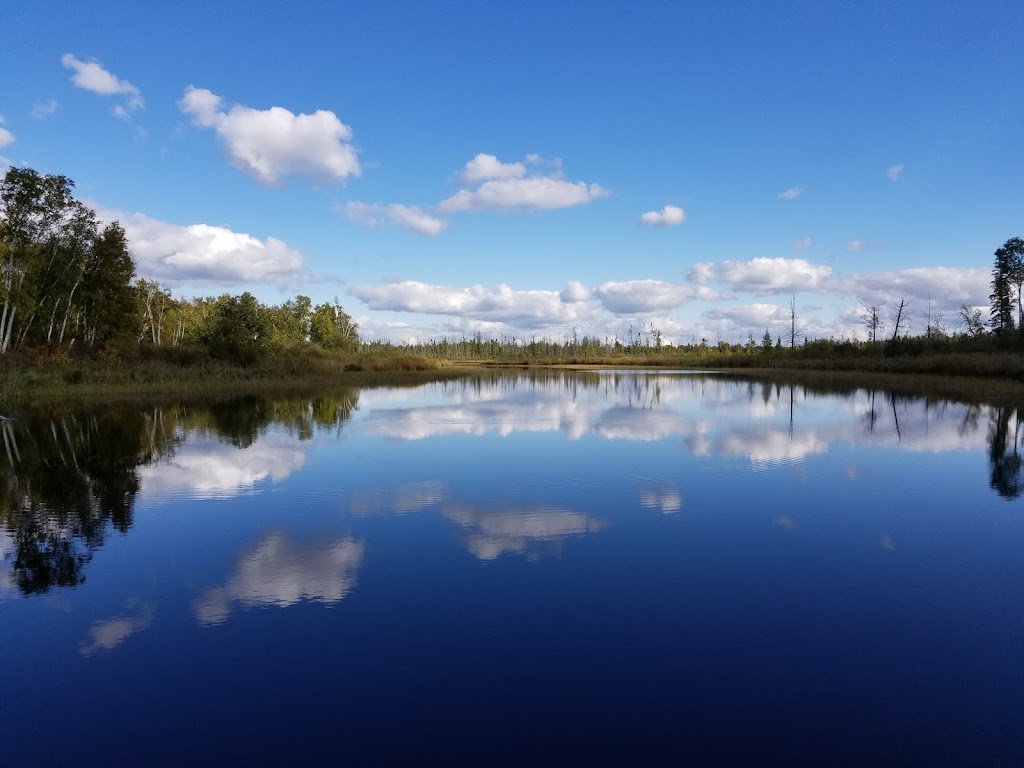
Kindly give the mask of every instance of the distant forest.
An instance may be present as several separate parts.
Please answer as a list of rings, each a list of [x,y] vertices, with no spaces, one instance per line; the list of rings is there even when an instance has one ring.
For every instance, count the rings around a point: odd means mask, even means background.
[[[434,359],[583,362],[614,358],[645,358],[667,362],[673,354],[724,359],[747,354],[814,359],[842,357],[905,356],[950,352],[1003,352],[1024,349],[1024,241],[1013,237],[995,251],[988,323],[977,308],[962,304],[954,319],[945,319],[930,306],[914,307],[905,299],[892,306],[861,302],[861,317],[868,341],[808,338],[794,297],[790,298],[785,328],[768,329],[739,343],[703,338],[672,346],[657,328],[641,323],[623,339],[572,334],[559,339],[450,335],[415,345],[360,341],[356,324],[337,302],[315,305],[301,294],[279,305],[262,304],[250,293],[192,298],[173,298],[168,287],[138,277],[124,229],[116,221],[102,226],[93,211],[73,196],[74,182],[63,176],[42,175],[29,168],[9,168],[0,184],[0,360],[11,353],[99,353],[107,361],[132,360],[144,349],[189,352],[173,359],[188,363],[205,357],[248,366],[269,355],[308,352],[351,354],[380,357],[414,354]],[[909,330],[914,313],[924,320],[924,332],[914,336]]]

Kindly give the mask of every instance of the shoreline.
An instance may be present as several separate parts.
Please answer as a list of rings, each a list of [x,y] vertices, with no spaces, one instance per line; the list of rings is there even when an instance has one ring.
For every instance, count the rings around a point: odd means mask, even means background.
[[[719,361],[675,360],[505,361],[483,360],[453,360],[413,357],[281,357],[252,368],[223,365],[182,366],[159,361],[138,361],[115,366],[59,365],[48,369],[7,364],[0,367],[0,402],[51,401],[66,398],[98,401],[122,398],[173,397],[227,397],[257,394],[304,395],[333,388],[394,386],[406,387],[503,371],[648,371],[653,374],[679,372],[728,378],[771,380],[778,383],[835,389],[880,389],[902,394],[931,395],[968,402],[1024,405],[1024,380],[997,365],[961,371],[945,370],[935,372],[932,360],[877,358],[877,366],[836,367],[833,361],[799,360],[750,360],[763,365],[716,365]],[[943,369],[958,361],[946,360]]]

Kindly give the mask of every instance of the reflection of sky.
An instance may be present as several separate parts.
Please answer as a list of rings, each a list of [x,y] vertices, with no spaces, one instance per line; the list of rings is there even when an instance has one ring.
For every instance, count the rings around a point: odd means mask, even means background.
[[[276,482],[284,479],[304,465],[305,449],[285,435],[267,435],[257,440],[245,450],[219,441],[192,439],[177,448],[173,454],[155,464],[138,468],[141,485],[140,497],[144,499],[172,494],[182,494],[197,498],[229,497],[252,491],[256,484],[268,478]]]
[[[799,388],[755,382],[676,376],[604,374],[594,385],[575,384],[556,378],[534,382],[524,379],[497,382],[477,387],[457,382],[424,388],[417,393],[381,391],[362,401],[364,407],[356,417],[356,434],[399,440],[418,440],[443,435],[507,435],[524,432],[559,432],[572,441],[595,435],[603,439],[645,442],[678,439],[696,456],[744,457],[758,467],[798,461],[827,452],[838,443],[896,447],[912,451],[983,450],[989,408],[950,403],[936,404],[920,399],[895,399],[861,390],[850,396],[818,396]]]
[[[17,595],[17,590],[12,580],[12,576],[14,553],[14,542],[4,528],[0,525],[0,601],[11,599]]]
[[[352,512],[357,515],[402,514],[432,509],[439,510],[445,518],[457,524],[465,535],[466,546],[473,555],[482,560],[492,560],[506,553],[515,554],[532,553],[537,544],[561,544],[566,538],[600,531],[605,523],[583,513],[557,507],[514,508],[508,507],[490,509],[456,503],[449,496],[441,482],[430,481],[403,485],[390,489],[379,489],[358,495],[352,499]]]
[[[641,492],[640,499],[641,507],[654,510],[660,511],[664,514],[672,514],[678,512],[682,507],[682,496],[678,491],[664,489],[662,490],[652,489]]]
[[[194,604],[194,613],[201,626],[225,622],[234,610],[269,606],[288,607],[305,600],[330,604],[340,602],[356,585],[357,573],[363,559],[364,543],[347,537],[335,537],[311,543],[295,544],[284,533],[269,533],[250,551],[242,555],[233,574],[223,586],[207,590]]]
[[[154,610],[147,605],[132,613],[93,623],[90,628],[88,641],[82,643],[79,650],[82,655],[88,657],[100,650],[107,651],[112,650],[133,635],[148,628],[152,625]]]
[[[581,513],[563,509],[549,508],[483,511],[471,508],[449,507],[444,510],[445,517],[455,522],[465,531],[468,550],[480,560],[493,560],[505,553],[516,554],[527,553],[533,545],[544,543],[560,544],[566,537],[579,536],[599,531],[603,527],[601,523]]]

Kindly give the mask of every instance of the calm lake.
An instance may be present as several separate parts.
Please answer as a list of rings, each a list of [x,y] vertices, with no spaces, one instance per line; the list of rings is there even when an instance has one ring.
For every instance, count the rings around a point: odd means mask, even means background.
[[[1024,752],[1024,488],[1018,410],[858,389],[834,391],[704,374],[495,372],[480,377],[405,388],[347,389],[299,400],[244,398],[207,403],[92,404],[6,411],[0,427],[0,765],[157,764],[393,764],[594,763],[1023,764]]]

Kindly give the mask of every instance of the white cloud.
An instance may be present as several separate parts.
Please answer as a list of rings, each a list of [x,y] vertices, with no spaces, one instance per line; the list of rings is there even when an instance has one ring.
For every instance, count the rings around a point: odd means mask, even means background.
[[[394,282],[379,286],[357,286],[349,293],[365,302],[371,309],[449,315],[495,323],[514,323],[531,329],[577,322],[594,314],[586,304],[563,301],[562,295],[555,291],[517,291],[504,284],[493,290],[477,285],[466,288],[432,285],[417,281]]]
[[[687,280],[698,285],[704,285],[714,278],[714,265],[709,262],[699,262],[694,264],[686,274]]]
[[[820,289],[832,272],[831,266],[823,265],[815,265],[803,259],[770,258],[760,257],[745,262],[733,261],[724,261],[718,271],[718,278],[735,290],[759,293],[786,293]]]
[[[59,106],[59,102],[53,99],[45,101],[37,102],[33,105],[30,115],[36,119],[43,119],[54,114]]]
[[[210,91],[189,86],[178,103],[180,110],[191,118],[195,126],[214,129],[226,147],[230,163],[263,184],[276,184],[286,174],[304,174],[323,181],[343,181],[350,176],[360,176],[361,170],[355,148],[351,145],[352,131],[332,111],[319,110],[312,114],[295,114],[282,107],[259,110],[236,104],[226,108],[221,98]]]
[[[525,176],[525,167],[520,163],[502,163],[492,155],[479,154],[465,166],[460,178],[465,183],[471,183],[470,179],[483,181],[477,189],[463,189],[440,203],[438,209],[442,214],[488,209],[545,210],[565,208],[588,203],[596,199],[607,196],[609,192],[597,184],[589,184],[585,182],[569,182],[557,175],[541,175]]]
[[[751,329],[777,326],[784,321],[788,323],[789,317],[783,308],[773,304],[758,303],[747,305],[738,305],[714,308],[703,313],[703,317],[709,321],[725,321],[716,323],[722,330],[735,329]]]
[[[2,127],[5,121],[1,115],[0,118],[0,148],[9,145],[15,141],[14,135],[8,130]]]
[[[616,314],[626,314],[645,313],[670,310],[678,307],[695,296],[696,290],[691,286],[649,279],[618,282],[606,282],[595,291],[595,295],[606,309]]]
[[[811,237],[804,237],[793,242],[792,247],[794,252],[798,253],[806,250],[811,247],[813,242]]]
[[[832,291],[860,298],[870,303],[883,302],[898,303],[900,299],[921,301],[920,308],[931,297],[937,310],[954,311],[963,303],[973,306],[987,307],[990,287],[991,271],[980,268],[955,268],[933,267],[929,268],[917,268],[881,273],[858,273],[834,281],[830,287]]]
[[[895,164],[886,169],[886,176],[892,181],[897,181],[901,179],[905,166],[902,164]]]
[[[577,304],[564,302],[561,295],[554,291],[516,291],[503,284],[493,291],[478,285],[467,288],[458,288],[430,285],[413,281],[406,281],[374,288],[356,288],[352,293],[367,302],[373,309],[391,309],[461,316],[472,319],[494,322],[513,322],[528,327],[542,327],[575,322],[586,315],[586,309]]]
[[[856,253],[864,251],[868,245],[866,241],[860,240],[853,240],[847,245],[846,250],[852,253]]]
[[[659,211],[652,211],[646,212],[641,215],[641,222],[646,225],[656,227],[675,226],[684,222],[686,217],[684,210],[679,207],[671,205],[666,205]]]
[[[804,187],[792,187],[778,193],[778,198],[784,200],[792,200],[801,195],[804,190]]]
[[[407,322],[393,321],[383,321],[365,314],[353,316],[353,321],[358,324],[360,338],[365,341],[389,341],[396,344],[414,344],[427,342],[439,335],[439,330],[435,327],[422,324],[415,325]]]
[[[77,87],[102,96],[124,96],[124,103],[114,106],[114,114],[123,117],[144,107],[144,101],[138,88],[127,80],[120,79],[104,68],[97,62],[83,62],[68,52],[60,59],[65,68],[73,70],[72,83]]]
[[[447,227],[447,222],[443,219],[433,216],[416,206],[371,204],[355,201],[351,201],[344,206],[344,214],[352,221],[361,225],[375,228],[387,223],[411,230],[419,234],[431,236],[439,234]]]
[[[257,282],[298,275],[302,269],[302,256],[282,241],[272,237],[262,240],[245,233],[238,233],[224,227],[202,224],[182,226],[151,218],[141,213],[128,213],[112,210],[98,209],[97,214],[102,221],[119,221],[124,228],[136,263],[139,276],[153,279],[179,281],[185,280],[242,281]]]
[[[471,161],[467,162],[464,169],[457,179],[462,186],[469,186],[490,180],[503,180],[521,178],[526,175],[526,168],[521,162],[503,163],[494,155],[479,153]],[[529,155],[526,159],[530,162],[539,162],[540,158],[536,155]]]
[[[575,303],[587,301],[591,298],[591,291],[578,281],[570,281],[560,295],[563,302],[570,303]]]

